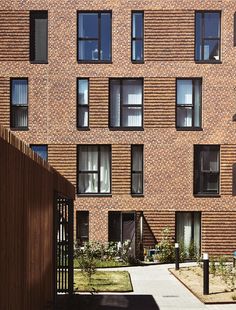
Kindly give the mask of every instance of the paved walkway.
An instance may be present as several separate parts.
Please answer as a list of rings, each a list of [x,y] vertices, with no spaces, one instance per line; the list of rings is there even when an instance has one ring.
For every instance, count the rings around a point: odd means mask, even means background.
[[[147,295],[151,295],[155,298],[156,303],[160,310],[173,310],[171,309],[180,310],[200,309],[211,310],[236,310],[236,304],[220,305],[206,305],[202,303],[184,286],[168,271],[168,268],[174,267],[173,263],[172,265],[158,265],[141,267],[137,267],[121,268],[129,271],[131,276],[134,292],[129,294]]]

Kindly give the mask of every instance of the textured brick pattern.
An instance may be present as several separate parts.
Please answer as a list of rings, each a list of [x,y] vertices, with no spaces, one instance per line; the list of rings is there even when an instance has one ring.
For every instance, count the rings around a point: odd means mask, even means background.
[[[194,57],[194,11],[179,10],[171,11],[159,10],[157,11],[145,11],[145,57],[147,61],[193,61]]]
[[[14,10],[10,11],[0,10],[0,61],[29,61],[29,11],[18,10],[18,11]]]
[[[216,255],[231,254],[236,248],[236,224],[235,226],[236,220],[236,211],[228,211],[227,209],[223,212],[216,211],[214,212],[206,212],[202,213],[202,251],[210,253],[212,255]]]
[[[236,145],[222,145],[221,150],[221,194],[224,195],[232,195],[233,191],[233,166],[236,162]]]
[[[205,211],[209,214],[232,212],[236,211],[235,198],[232,194],[231,164],[235,163],[234,152],[236,125],[231,119],[235,113],[236,83],[236,49],[233,44],[233,16],[236,11],[236,0],[207,1],[187,0],[126,0],[66,1],[34,0],[36,1],[2,0],[0,10],[15,11],[21,10],[23,14],[29,15],[29,10],[41,9],[49,11],[49,63],[45,65],[34,65],[27,61],[13,61],[9,49],[9,58],[0,60],[0,74],[3,79],[14,77],[29,77],[29,131],[16,132],[16,135],[28,143],[42,143],[49,144],[49,161],[75,184],[76,180],[76,144],[111,144],[117,165],[116,172],[113,172],[112,197],[78,197],[74,204],[77,210],[89,210],[90,222],[89,231],[91,240],[107,240],[107,231],[108,211],[143,211],[153,213],[146,218],[154,236],[159,240],[161,228],[166,224],[173,225],[175,211],[201,211],[203,219]],[[144,131],[116,131],[108,129],[108,79],[123,77],[144,78]],[[112,9],[112,64],[78,64],[76,60],[77,56],[77,33],[76,10],[104,10]],[[194,10],[222,10],[222,64],[195,64],[194,59]],[[193,156],[194,144],[221,144],[221,196],[217,198],[197,198],[193,196]],[[202,77],[203,131],[175,131],[175,81],[176,77]],[[131,197],[130,192],[130,163],[128,163],[129,149],[131,144],[144,144],[144,197]],[[131,64],[131,10],[145,10],[145,39],[144,64]],[[90,131],[76,130],[76,78],[86,77],[90,79]],[[221,238],[214,250],[226,239],[225,224],[216,221]],[[0,98],[0,111],[8,109],[6,99]],[[119,152],[118,146],[124,147],[127,156],[125,160]],[[5,112],[1,116],[5,125],[10,126]],[[225,221],[234,221],[236,228],[236,221],[230,216],[234,213],[229,213]],[[204,228],[203,237],[211,236],[210,231]],[[120,193],[119,186],[114,184],[122,184],[122,177],[125,184]],[[159,212],[170,214],[163,219]],[[28,60],[24,52],[21,57]],[[236,248],[232,242],[232,251]],[[127,173],[122,169],[127,166]]]
[[[129,145],[112,145],[112,193],[115,195],[129,195],[131,191],[131,146]]]
[[[145,78],[144,83],[144,96],[145,100],[144,107],[144,128],[156,128],[175,127],[175,84],[176,78],[163,78]]]
[[[0,77],[0,124],[6,127],[9,127],[10,125],[10,80],[4,77]]]

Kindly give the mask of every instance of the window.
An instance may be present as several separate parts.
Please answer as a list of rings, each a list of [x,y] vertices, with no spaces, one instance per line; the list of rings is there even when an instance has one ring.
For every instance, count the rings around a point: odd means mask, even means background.
[[[221,12],[196,12],[195,21],[195,61],[202,61],[215,62],[220,61],[220,57],[221,25],[220,27],[221,19]]]
[[[48,12],[46,11],[31,11],[30,14],[30,61],[36,63],[47,63],[48,61]]]
[[[11,118],[10,122],[11,124],[11,128],[20,129],[27,129],[28,127],[28,79],[26,78],[12,78],[11,81]]]
[[[31,149],[35,152],[43,159],[47,161],[48,159],[48,146],[46,145],[32,145],[34,144],[30,145]]]
[[[131,128],[135,129],[142,128],[143,124],[143,83],[142,79],[111,79],[110,82],[110,128]]]
[[[188,258],[193,258],[194,254],[200,254],[201,228],[201,213],[199,212],[176,212],[176,241],[182,245]]]
[[[77,126],[79,128],[88,128],[89,126],[89,80],[87,79],[77,79],[77,94],[78,92],[77,99],[77,103],[78,107]]]
[[[79,145],[78,148],[78,194],[110,194],[111,192],[111,149],[109,145]]]
[[[132,145],[132,150],[131,148],[132,156],[132,180],[131,193],[134,194],[143,194],[143,145]]]
[[[202,84],[201,79],[177,79],[177,85],[176,112],[176,128],[201,128],[201,98],[202,94],[201,89]]]
[[[143,62],[143,49],[144,51],[143,42],[143,15],[144,17],[143,12],[132,12],[132,48],[131,46],[132,54],[132,61],[137,62]]]
[[[83,61],[90,62],[88,61],[97,62],[111,62],[111,12],[79,12],[78,15],[78,60]]]
[[[216,145],[195,145],[194,150],[194,194],[212,195],[219,194],[219,176],[220,154],[220,146]]]
[[[111,242],[122,242],[122,243],[128,240],[130,241],[130,254],[134,256],[135,256],[135,212],[125,212],[113,211],[109,211],[108,214],[108,241]]]
[[[76,230],[76,235],[77,241],[79,245],[83,245],[84,243],[89,241],[89,212],[87,211],[76,211],[76,223],[77,221]]]

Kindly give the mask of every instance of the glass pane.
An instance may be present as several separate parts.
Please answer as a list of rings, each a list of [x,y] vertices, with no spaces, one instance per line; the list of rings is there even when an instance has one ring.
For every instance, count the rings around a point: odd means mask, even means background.
[[[88,127],[88,107],[84,106],[83,107],[79,106],[78,109],[78,126],[81,127]]]
[[[35,60],[40,61],[47,61],[48,55],[47,47],[48,41],[47,43],[48,37],[48,22],[47,17],[45,18],[44,19],[43,16],[40,18],[36,18],[35,21]]]
[[[79,43],[79,60],[97,60],[99,59],[98,46],[98,41],[96,40],[89,40],[83,41],[85,40],[80,40]]]
[[[177,80],[177,104],[182,104],[191,105],[192,103],[192,92],[193,90],[192,81],[191,79],[189,80]]]
[[[220,36],[220,14],[218,13],[204,13],[205,38],[219,38]]]
[[[122,112],[122,126],[125,127],[141,127],[142,125],[142,108],[140,107],[123,107]]]
[[[143,36],[143,14],[141,13],[133,13],[133,22],[132,37],[135,38],[142,38]]]
[[[105,146],[101,146],[100,149],[100,190],[101,193],[110,193],[110,147]]]
[[[195,39],[195,59],[198,60],[202,60],[201,49],[202,31],[202,13],[196,13],[196,23],[195,28],[196,26]]]
[[[111,22],[110,13],[102,13],[101,16],[101,44],[100,59],[103,60],[110,60],[111,58]]]
[[[177,127],[192,127],[192,108],[190,107],[185,108],[183,107],[177,107]]]
[[[79,13],[79,37],[82,38],[98,38],[98,14],[96,13]]]
[[[215,150],[204,150],[206,151],[202,151],[202,171],[206,171],[217,172],[219,171],[219,152]]]
[[[26,107],[13,107],[12,112],[12,122],[11,126],[14,128],[28,127],[28,108]]]
[[[47,146],[45,145],[31,145],[31,149],[39,155],[39,156],[45,160],[47,160],[48,155],[47,152]]]
[[[88,105],[88,80],[86,79],[79,79],[78,81],[79,97],[78,96],[79,104],[82,105]]]
[[[97,146],[79,146],[79,170],[82,171],[98,171],[98,150]]]
[[[201,125],[201,81],[199,80],[195,80],[194,83],[194,96],[195,94],[194,103],[194,126],[196,127],[200,127]]]
[[[219,60],[219,40],[204,40],[204,60]]]
[[[201,213],[199,212],[194,212],[194,244],[197,254],[201,253],[200,252],[200,245],[201,235],[200,237],[201,229]]]
[[[140,80],[123,80],[123,89],[122,87],[123,95],[123,104],[136,105],[142,105],[142,94],[143,88],[142,81]]]
[[[15,105],[27,105],[28,103],[28,81],[25,79],[23,80],[19,79],[20,80],[15,79],[17,80],[12,80],[12,104]]]
[[[132,176],[132,193],[135,194],[142,194],[143,192],[143,187],[142,174],[138,173],[133,173]]]
[[[111,80],[110,85],[110,123],[112,127],[119,127],[120,125],[120,81],[118,80]]]
[[[132,42],[133,46],[132,47],[132,60],[137,61],[142,61],[143,59],[143,41],[141,40],[136,40]]]
[[[79,176],[79,193],[97,193],[98,191],[98,174],[92,173],[80,173]]]
[[[219,179],[218,174],[212,173],[203,173],[202,178],[203,176],[203,192],[209,192],[218,193],[218,181]]]
[[[189,253],[189,248],[191,244],[192,238],[192,213],[190,212],[181,212],[177,213],[177,241],[183,244],[185,251],[188,256]]]
[[[133,145],[132,148],[132,170],[138,172],[142,172],[143,164],[143,149],[142,145]]]

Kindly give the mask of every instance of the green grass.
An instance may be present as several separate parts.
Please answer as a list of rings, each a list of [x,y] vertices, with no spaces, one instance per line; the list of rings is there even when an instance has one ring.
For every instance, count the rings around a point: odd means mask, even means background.
[[[96,273],[92,275],[91,281],[90,285],[88,282],[88,278],[80,271],[74,270],[74,285],[75,291],[86,292],[96,291],[99,292],[129,292],[133,291],[131,282],[129,274],[127,271],[96,271]]]
[[[131,266],[128,263],[116,261],[114,260],[105,260],[107,261],[96,260],[96,266],[97,268],[101,268],[118,267],[124,267]],[[78,259],[74,259],[74,268],[79,268],[79,266]]]

